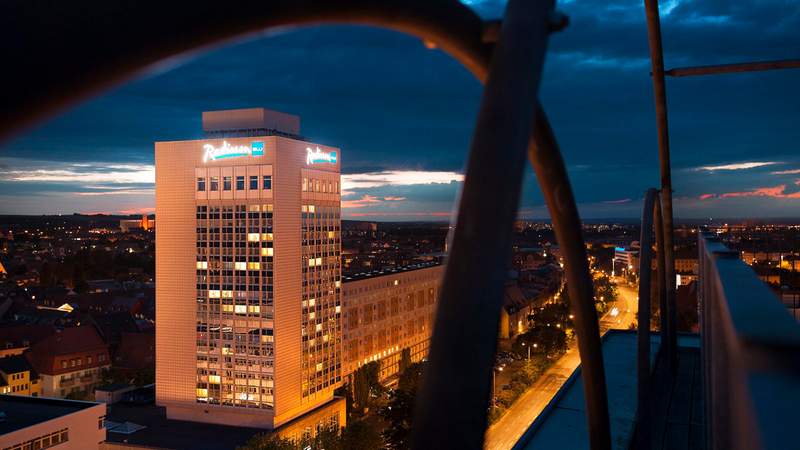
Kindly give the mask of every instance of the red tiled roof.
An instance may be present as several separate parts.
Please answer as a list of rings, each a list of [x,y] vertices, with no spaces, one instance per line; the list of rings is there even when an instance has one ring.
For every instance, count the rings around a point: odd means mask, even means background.
[[[40,373],[52,375],[83,369],[101,366],[110,364],[110,360],[107,346],[100,337],[95,328],[91,326],[76,327],[66,328],[48,337],[31,347],[28,356],[35,369]],[[73,359],[81,359],[81,365],[76,367],[68,362]],[[62,360],[68,360],[67,368],[62,368]],[[88,356],[92,356],[92,362],[88,363]],[[102,354],[104,361],[99,361]]]

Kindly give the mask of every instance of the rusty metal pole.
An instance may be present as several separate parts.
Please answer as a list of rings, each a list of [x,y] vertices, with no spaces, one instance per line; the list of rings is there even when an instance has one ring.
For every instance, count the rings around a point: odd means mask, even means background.
[[[678,77],[698,76],[750,72],[791,69],[796,69],[800,68],[800,60],[796,59],[787,60],[765,61],[701,66],[687,67],[669,69],[665,71],[665,76]]]
[[[637,361],[637,407],[636,448],[640,450],[650,449],[652,406],[650,402],[651,381],[650,360],[650,305],[652,262],[652,243],[654,208],[654,203],[659,193],[655,188],[647,189],[644,199],[644,205],[641,222],[639,270],[640,278],[638,293]]]
[[[673,228],[673,217],[671,171],[667,105],[663,55],[658,0],[645,0],[645,5],[647,21],[652,75],[658,135],[658,141],[661,181],[661,204],[664,232],[664,249],[667,311],[674,314],[675,290]],[[667,336],[670,346],[668,356],[674,369],[677,363],[676,343],[676,335],[671,331]],[[667,320],[674,325],[676,321],[674,317],[668,316]]]
[[[551,1],[510,0],[507,5],[498,42],[493,52],[472,142],[452,246],[445,273],[431,341],[430,358],[417,403],[412,440],[413,449],[483,449],[501,305],[511,253],[512,224],[517,214],[526,155],[538,102],[538,92],[546,51],[553,5]]]

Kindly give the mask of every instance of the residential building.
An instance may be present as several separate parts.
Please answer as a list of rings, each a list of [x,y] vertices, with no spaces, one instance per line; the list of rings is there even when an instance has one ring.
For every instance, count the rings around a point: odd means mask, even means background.
[[[156,400],[172,419],[273,429],[330,401],[342,378],[340,279],[340,149],[308,142],[299,137],[299,117],[258,108],[203,113],[203,127],[208,139],[156,143],[156,299]]]
[[[385,271],[367,273],[344,279],[342,294],[344,355],[344,376],[350,375],[362,365],[374,361],[381,362],[380,379],[385,380],[398,374],[402,352],[408,350],[411,362],[420,361],[427,356],[436,303],[445,266],[431,262]]]
[[[5,414],[0,422],[0,448],[7,450],[28,450],[55,447],[59,450],[83,450],[100,449],[106,437],[104,422],[106,411],[106,405],[90,402],[46,398],[39,398],[10,395],[0,395],[0,410]]]
[[[25,356],[19,355],[13,355],[0,358],[0,393],[35,397],[41,395],[41,383],[39,377]]]
[[[94,327],[90,326],[66,328],[51,335],[34,345],[26,355],[34,369],[40,376],[42,385],[41,394],[46,397],[57,397],[61,398],[69,396],[92,397],[93,388],[101,381],[102,370],[110,368],[111,364],[108,347],[103,341]]]

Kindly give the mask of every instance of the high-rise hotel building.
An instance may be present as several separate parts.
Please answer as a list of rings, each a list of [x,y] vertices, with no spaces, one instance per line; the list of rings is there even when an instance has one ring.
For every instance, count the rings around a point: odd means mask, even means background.
[[[203,113],[203,127],[208,139],[156,143],[156,346],[156,399],[172,419],[267,428],[275,428],[330,401],[342,378],[340,231],[340,149],[304,141],[299,135],[299,117],[258,108]]]

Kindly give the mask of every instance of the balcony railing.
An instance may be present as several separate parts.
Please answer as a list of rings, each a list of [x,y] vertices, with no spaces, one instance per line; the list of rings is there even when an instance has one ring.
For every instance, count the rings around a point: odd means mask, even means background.
[[[796,423],[800,410],[800,326],[774,294],[739,257],[738,253],[727,249],[713,234],[704,233],[699,236],[699,275],[700,286],[698,292],[702,342],[702,361],[707,424],[707,446],[708,450],[737,449],[780,449],[798,446]]]

